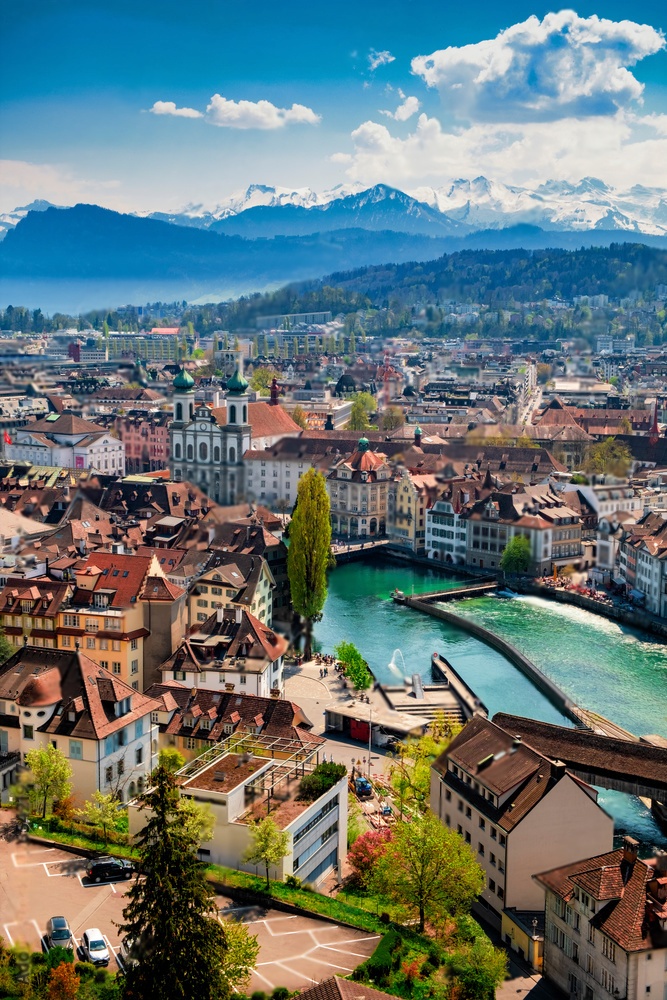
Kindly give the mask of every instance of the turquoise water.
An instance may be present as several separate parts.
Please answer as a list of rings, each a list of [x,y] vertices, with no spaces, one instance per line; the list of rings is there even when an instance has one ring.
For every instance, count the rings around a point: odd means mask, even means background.
[[[377,561],[369,563],[352,563],[339,567],[330,575],[329,594],[321,622],[315,626],[317,644],[329,653],[340,640],[354,641],[382,683],[399,680],[389,666],[394,656],[403,672],[401,657],[393,654],[400,647],[407,675],[416,672],[430,678],[430,656],[435,650],[445,655],[488,707],[490,716],[501,710],[550,722],[572,725],[531,682],[498,652],[451,625],[390,601],[393,588],[417,593],[460,584],[429,569]],[[582,610],[530,597],[507,600],[489,597],[462,601],[449,608],[497,632],[523,652],[579,705],[596,711],[638,735],[654,733],[667,737],[667,646]],[[647,809],[636,799],[601,789],[599,801],[615,818],[618,833],[631,832],[646,844],[657,845],[666,842]]]

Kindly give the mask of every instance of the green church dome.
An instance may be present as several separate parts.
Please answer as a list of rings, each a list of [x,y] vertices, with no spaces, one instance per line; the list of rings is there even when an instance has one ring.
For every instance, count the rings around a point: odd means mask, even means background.
[[[248,382],[237,368],[226,384],[226,388],[231,395],[241,395],[245,393],[248,388]]]
[[[175,392],[189,392],[195,387],[195,380],[182,368],[173,380],[172,385]]]
[[[358,451],[363,452],[368,451],[370,447],[370,441],[365,437],[359,438],[358,447]]]

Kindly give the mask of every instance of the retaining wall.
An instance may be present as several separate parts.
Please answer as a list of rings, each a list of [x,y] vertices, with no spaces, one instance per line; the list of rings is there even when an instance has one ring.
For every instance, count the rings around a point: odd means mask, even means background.
[[[575,705],[544,673],[513,645],[477,623],[416,597],[406,597],[406,604],[415,609],[449,623],[469,633],[500,652],[534,683],[557,708],[575,722],[580,722],[573,710]]]

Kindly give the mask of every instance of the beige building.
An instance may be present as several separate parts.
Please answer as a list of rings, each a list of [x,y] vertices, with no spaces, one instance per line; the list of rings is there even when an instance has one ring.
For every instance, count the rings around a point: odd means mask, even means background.
[[[606,1000],[610,997],[626,1000],[663,1000],[667,995],[667,854],[645,861],[638,859],[637,842],[626,836],[622,848],[554,869],[536,876],[536,881],[546,893],[545,915],[546,921],[544,972],[547,978],[572,998],[579,1000]]]
[[[158,743],[157,725],[152,722],[151,713],[159,708],[159,702],[139,693],[79,651],[54,650],[26,645],[0,667],[0,753],[18,752],[20,762],[28,751],[53,744],[67,757],[73,772],[73,792],[79,801],[89,798],[96,790],[117,795],[121,801],[141,791],[157,761]]]
[[[438,482],[434,474],[415,474],[405,469],[399,477],[391,481],[388,492],[387,513],[387,537],[394,543],[404,547],[418,555],[424,555],[426,551],[426,521],[428,508],[434,503],[437,496]]]
[[[275,581],[266,561],[262,556],[237,553],[215,553],[216,565],[201,575],[192,586],[188,596],[188,619],[191,627],[207,620],[214,611],[221,607],[226,608],[237,606],[244,608],[265,625],[271,625],[273,617],[273,592],[275,588]]]
[[[511,943],[525,933],[525,921],[535,918],[541,928],[544,900],[542,888],[533,879],[544,857],[545,843],[561,865],[591,853],[591,849],[602,851],[612,848],[613,820],[597,804],[597,792],[567,771],[564,764],[552,761],[486,718],[474,717],[432,766],[430,807],[446,826],[457,831],[471,846],[486,875],[486,886],[480,899],[481,911]],[[539,942],[536,938],[526,958],[539,968]]]
[[[368,439],[361,437],[356,450],[348,457],[336,462],[327,478],[327,489],[329,494],[332,531],[334,536],[351,539],[382,536],[386,533],[388,496],[391,479],[391,470],[383,454],[371,451]]]

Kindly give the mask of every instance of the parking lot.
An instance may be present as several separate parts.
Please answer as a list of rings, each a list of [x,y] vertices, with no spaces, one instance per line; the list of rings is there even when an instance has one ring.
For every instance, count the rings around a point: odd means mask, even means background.
[[[86,859],[61,850],[30,843],[0,843],[0,932],[8,944],[22,944],[33,950],[41,950],[46,921],[55,914],[67,917],[77,944],[86,928],[97,927],[102,933],[113,957],[109,969],[115,971],[120,942],[117,926],[122,920],[124,894],[130,883],[89,884],[85,876]],[[311,985],[335,974],[346,975],[373,952],[378,937],[310,917],[294,916],[278,911],[255,907],[237,907],[227,898],[220,896],[217,901],[222,916],[243,920],[258,937],[261,950],[250,988],[266,990],[285,985],[291,990]]]

